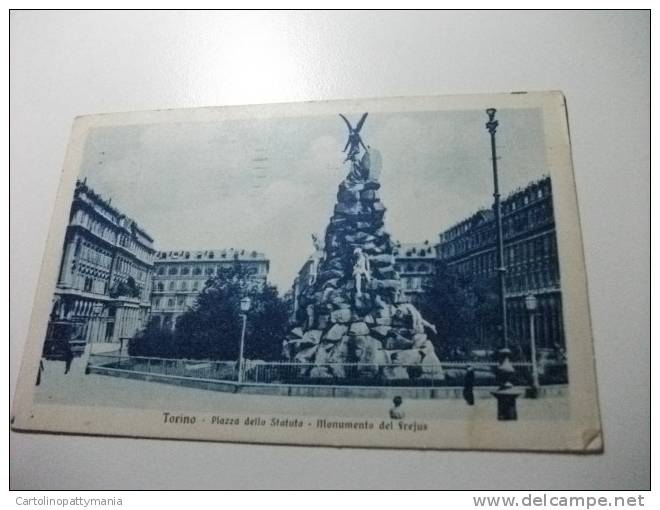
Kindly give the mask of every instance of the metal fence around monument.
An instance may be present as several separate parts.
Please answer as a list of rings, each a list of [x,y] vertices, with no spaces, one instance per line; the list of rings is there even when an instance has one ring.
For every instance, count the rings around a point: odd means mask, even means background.
[[[89,356],[88,368],[103,368],[112,370],[133,372],[141,374],[151,374],[163,376],[182,377],[196,379],[216,380],[220,381],[224,380],[231,381],[237,379],[237,363],[233,361],[214,361],[179,359],[117,355],[103,353],[105,354],[93,354]]]
[[[471,366],[475,374],[475,386],[491,386],[497,383],[495,375],[498,362],[493,360],[443,362],[439,364],[416,365],[394,364],[379,365],[366,363],[331,363],[321,364],[286,362],[272,362],[245,360],[242,367],[242,382],[246,384],[273,385],[303,385],[437,387],[463,386],[467,367]],[[89,359],[88,367],[147,375],[205,381],[238,382],[239,363],[235,361],[216,361],[127,356],[108,354],[92,354]],[[539,366],[539,380],[541,385],[563,384],[567,382],[566,362],[552,361]],[[532,364],[527,361],[513,361],[515,372],[513,383],[523,385],[530,384]]]

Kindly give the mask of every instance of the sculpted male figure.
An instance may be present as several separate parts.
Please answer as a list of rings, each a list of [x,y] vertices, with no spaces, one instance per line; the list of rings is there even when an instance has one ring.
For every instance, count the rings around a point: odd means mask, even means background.
[[[316,281],[320,264],[323,258],[324,252],[324,243],[320,240],[316,234],[311,234],[312,240],[315,250],[314,254],[312,255],[312,259],[309,276],[309,285],[314,285]]]
[[[371,279],[370,266],[368,256],[362,252],[361,248],[355,248],[354,253],[356,260],[353,269],[353,274],[355,281],[356,296],[358,297],[362,295],[362,278],[364,277],[368,283]]]
[[[437,334],[437,330],[435,326],[424,319],[414,305],[407,303],[402,303],[397,306],[396,315],[399,317],[409,316],[411,318],[412,328],[415,333],[424,333],[426,327]]]

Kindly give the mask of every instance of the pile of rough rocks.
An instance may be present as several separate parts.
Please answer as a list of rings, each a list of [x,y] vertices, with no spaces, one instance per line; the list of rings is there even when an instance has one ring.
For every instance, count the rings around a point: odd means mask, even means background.
[[[339,186],[335,208],[326,231],[322,257],[312,281],[300,294],[298,325],[290,333],[284,344],[284,354],[287,359],[301,363],[301,374],[311,379],[318,378],[371,377],[392,380],[432,377],[437,379],[442,377],[439,360],[426,331],[433,331],[434,327],[422,319],[418,310],[404,298],[395,265],[392,242],[384,227],[384,207],[379,196],[379,160],[377,151],[364,153],[361,160],[351,161],[351,171]],[[354,269],[356,262],[356,249],[367,255],[370,277],[360,277],[361,291],[357,290]]]

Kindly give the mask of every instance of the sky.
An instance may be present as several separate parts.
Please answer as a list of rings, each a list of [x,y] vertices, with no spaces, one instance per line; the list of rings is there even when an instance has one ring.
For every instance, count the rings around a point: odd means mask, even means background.
[[[323,235],[336,201],[337,187],[350,169],[341,152],[347,140],[347,128],[339,116],[325,116],[134,125],[95,128],[88,133],[80,175],[93,189],[134,220],[154,238],[156,250],[244,248],[264,252],[271,260],[269,279],[283,293],[289,289],[297,272],[313,250],[311,233]],[[490,137],[484,125],[488,118],[483,110],[389,113],[370,113],[360,134],[366,144],[382,153],[381,198],[387,209],[384,222],[393,239],[403,242],[437,242],[439,233],[492,203],[492,166],[490,158]],[[501,192],[503,196],[549,173],[546,162],[541,111],[531,110],[498,110],[497,141]],[[359,116],[348,116],[355,125]]]

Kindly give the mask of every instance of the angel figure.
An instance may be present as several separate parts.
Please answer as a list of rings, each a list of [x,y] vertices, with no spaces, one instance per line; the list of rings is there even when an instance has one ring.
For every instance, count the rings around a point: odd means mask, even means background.
[[[354,128],[343,114],[339,114],[346,124],[349,130],[348,140],[345,147],[342,152],[348,151],[345,161],[355,161],[356,158],[360,151],[360,145],[364,148],[365,152],[369,151],[363,142],[359,134],[367,117],[368,113],[364,113],[355,128]]]

